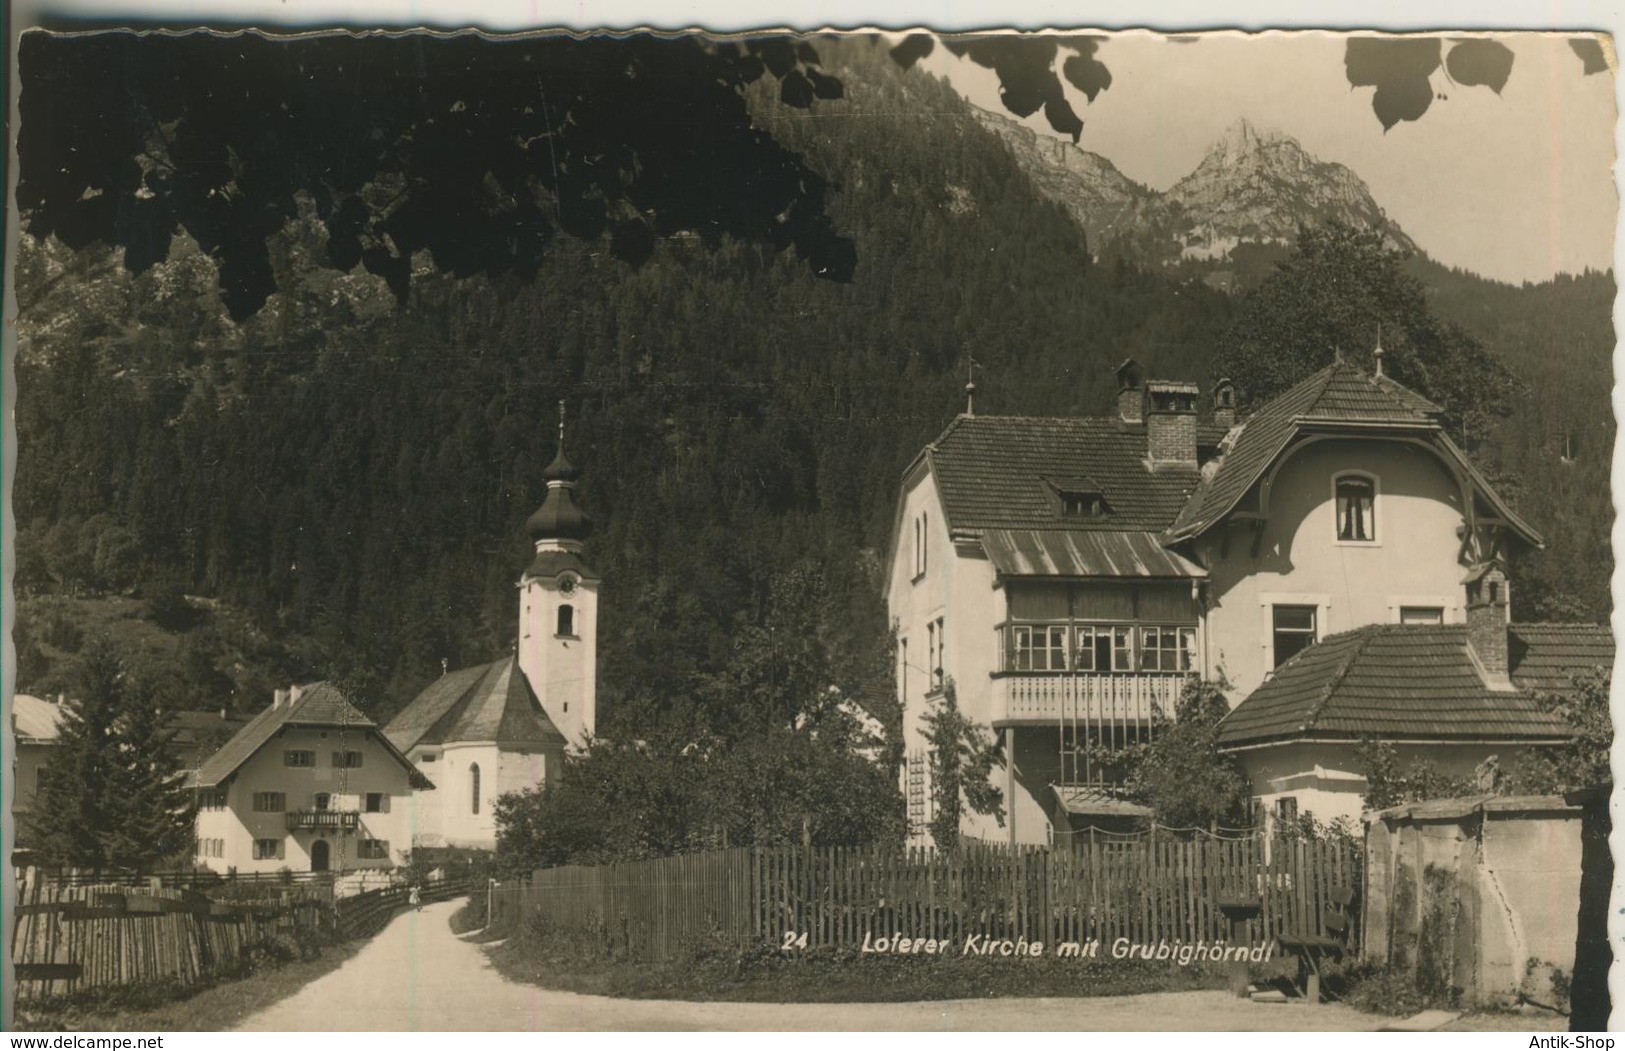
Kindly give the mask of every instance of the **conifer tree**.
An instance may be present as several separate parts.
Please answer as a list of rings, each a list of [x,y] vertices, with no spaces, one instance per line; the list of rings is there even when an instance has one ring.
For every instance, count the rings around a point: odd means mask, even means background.
[[[162,711],[146,689],[126,676],[124,665],[109,639],[94,640],[87,648],[77,678],[74,699],[66,703],[59,730],[57,749],[43,770],[29,820],[39,853],[46,864],[93,869],[145,869],[184,849],[192,834],[192,813],[177,765],[167,748],[169,742]]]

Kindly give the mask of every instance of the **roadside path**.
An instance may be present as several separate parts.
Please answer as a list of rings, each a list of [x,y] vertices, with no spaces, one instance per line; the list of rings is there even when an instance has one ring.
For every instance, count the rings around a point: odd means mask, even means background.
[[[1128,996],[849,1004],[778,1004],[629,1000],[547,990],[508,981],[492,967],[480,947],[450,933],[449,920],[461,902],[436,903],[398,916],[355,957],[287,999],[245,1020],[240,1030],[275,1031],[838,1030],[867,1031],[1216,1030],[1374,1030],[1380,1020],[1341,1005],[1256,1004],[1217,990]]]

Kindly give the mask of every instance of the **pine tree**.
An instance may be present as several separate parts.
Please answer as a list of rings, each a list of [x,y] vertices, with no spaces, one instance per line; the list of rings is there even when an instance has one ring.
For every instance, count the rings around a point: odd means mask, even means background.
[[[174,733],[166,728],[167,707],[138,681],[127,692],[125,710],[119,724],[119,760],[115,780],[120,820],[109,831],[107,840],[109,860],[114,867],[143,871],[189,851],[194,831],[194,814],[190,792],[185,787],[186,776],[177,763],[171,748]]]
[[[145,869],[185,848],[192,834],[192,813],[175,760],[168,751],[163,712],[143,687],[129,679],[115,647],[106,638],[93,641],[86,649],[77,677],[75,697],[64,706],[56,752],[43,770],[29,821],[39,854],[48,865],[94,869]]]

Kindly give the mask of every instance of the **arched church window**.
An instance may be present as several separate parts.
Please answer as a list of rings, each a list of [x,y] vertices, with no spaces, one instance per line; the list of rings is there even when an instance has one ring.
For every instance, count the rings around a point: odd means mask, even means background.
[[[480,813],[481,799],[481,775],[478,763],[470,764],[470,772],[469,777],[471,796],[471,813],[476,814]]]
[[[558,607],[557,614],[557,634],[561,636],[575,636],[574,621],[574,610],[571,604],[563,604]]]

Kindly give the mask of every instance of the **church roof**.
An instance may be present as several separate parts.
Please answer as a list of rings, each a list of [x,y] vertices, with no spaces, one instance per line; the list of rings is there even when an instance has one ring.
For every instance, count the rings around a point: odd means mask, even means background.
[[[284,728],[292,726],[330,728],[376,736],[395,760],[406,769],[415,787],[433,787],[409,760],[395,748],[372,720],[352,705],[339,689],[331,683],[319,682],[301,688],[297,697],[262,710],[201,764],[191,783],[198,787],[210,787],[225,781]]]
[[[384,727],[384,735],[403,752],[421,745],[463,742],[485,742],[507,747],[561,743],[565,740],[542,707],[513,656],[493,662],[448,673],[429,685]]]

